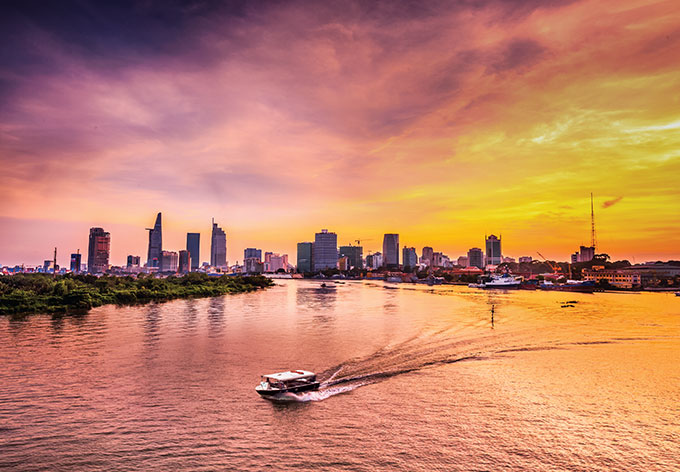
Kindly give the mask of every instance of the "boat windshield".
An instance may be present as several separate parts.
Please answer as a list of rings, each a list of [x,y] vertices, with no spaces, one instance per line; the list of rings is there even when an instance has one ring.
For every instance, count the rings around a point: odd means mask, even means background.
[[[273,378],[267,377],[263,377],[264,381],[273,387],[277,388],[288,387],[292,386],[305,384],[312,383],[316,381],[316,376],[306,376],[292,379],[280,380]]]

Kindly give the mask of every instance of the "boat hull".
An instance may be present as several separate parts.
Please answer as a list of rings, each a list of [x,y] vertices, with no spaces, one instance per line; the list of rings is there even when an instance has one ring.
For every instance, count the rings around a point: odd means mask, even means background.
[[[553,286],[541,286],[540,288],[541,290],[556,291],[575,292],[584,293],[593,293],[596,287],[592,285],[557,285]]]
[[[517,289],[521,286],[518,282],[517,284],[501,284],[497,285],[491,284],[485,284],[483,288],[486,289]]]
[[[255,389],[257,393],[264,397],[269,397],[284,393],[300,393],[302,392],[318,390],[320,386],[320,382],[314,382],[308,384],[281,389],[263,389],[258,386]]]

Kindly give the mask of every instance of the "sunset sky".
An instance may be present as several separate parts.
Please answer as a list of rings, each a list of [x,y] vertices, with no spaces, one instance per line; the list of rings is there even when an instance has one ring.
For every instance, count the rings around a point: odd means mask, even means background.
[[[589,1],[462,0],[443,2],[231,2],[229,7],[208,2],[149,1],[108,6],[101,2],[18,2],[0,7],[0,264],[39,264],[58,246],[62,265],[77,248],[86,253],[89,227],[100,226],[111,232],[111,264],[123,264],[128,253],[146,257],[147,231],[159,210],[164,216],[164,250],[184,250],[186,232],[202,232],[202,261],[208,260],[211,217],[226,230],[229,262],[242,261],[244,246],[288,254],[294,262],[296,242],[311,240],[322,227],[337,232],[340,245],[362,239],[365,253],[381,249],[383,232],[398,232],[402,246],[432,246],[454,258],[483,243],[484,234],[502,234],[504,256],[543,255],[563,261],[590,238],[590,191],[595,195],[598,251],[633,262],[680,258],[680,8],[677,1]]]

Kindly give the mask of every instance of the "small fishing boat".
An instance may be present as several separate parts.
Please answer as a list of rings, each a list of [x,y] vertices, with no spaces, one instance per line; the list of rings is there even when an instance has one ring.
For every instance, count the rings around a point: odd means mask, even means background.
[[[296,393],[319,389],[320,384],[317,380],[315,373],[302,370],[296,370],[264,375],[262,376],[260,384],[254,387],[258,394],[265,397],[270,397],[282,393]]]
[[[680,297],[680,291],[676,292],[675,291],[675,295],[679,297]]]

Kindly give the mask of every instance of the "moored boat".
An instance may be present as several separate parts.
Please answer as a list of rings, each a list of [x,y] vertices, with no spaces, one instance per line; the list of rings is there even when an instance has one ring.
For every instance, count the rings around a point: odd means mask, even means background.
[[[522,277],[510,275],[511,274],[503,274],[501,275],[493,275],[489,278],[482,280],[481,284],[481,288],[490,289],[500,288],[501,289],[512,289],[519,288],[522,282]]]
[[[596,286],[594,281],[583,281],[569,280],[563,284],[555,284],[549,281],[545,281],[540,285],[540,289],[545,290],[561,291],[578,292],[587,293],[591,293],[595,290]]]
[[[283,393],[296,393],[319,389],[320,384],[317,380],[315,373],[302,370],[296,370],[264,375],[261,378],[261,383],[254,388],[259,395],[266,397],[271,397]]]

